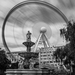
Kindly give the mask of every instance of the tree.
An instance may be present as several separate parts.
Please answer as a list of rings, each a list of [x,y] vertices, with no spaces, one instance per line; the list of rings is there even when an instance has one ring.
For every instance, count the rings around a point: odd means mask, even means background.
[[[0,47],[0,75],[4,75],[4,73],[9,66],[9,64],[12,63],[8,60],[4,50],[3,51]]]
[[[61,62],[61,66],[63,63],[64,58],[66,58],[67,50],[64,49],[66,48],[60,47],[62,48],[57,48],[55,52],[53,54],[56,60],[56,62]]]
[[[72,23],[70,20],[69,22],[66,29],[65,28],[60,30],[61,33],[60,34],[65,37],[66,40],[68,44],[63,48],[66,48],[67,52],[66,56],[67,54],[67,58],[68,58],[75,63],[75,22]]]
[[[69,64],[71,66],[75,65],[75,22],[71,21],[69,21],[66,28],[61,29],[60,32],[61,37],[64,37],[67,43],[64,47],[65,48],[61,49],[62,54],[66,55],[63,57],[65,58],[66,56],[65,62],[64,60],[64,64]],[[58,54],[57,52],[56,56]],[[56,51],[57,51],[57,50],[56,49]],[[59,58],[60,58],[60,57],[59,56]],[[73,67],[73,69],[74,69],[74,68]]]

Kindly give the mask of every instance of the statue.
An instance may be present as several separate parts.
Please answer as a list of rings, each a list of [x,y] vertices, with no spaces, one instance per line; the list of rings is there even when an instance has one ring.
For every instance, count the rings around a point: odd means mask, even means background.
[[[26,42],[23,42],[23,43],[27,48],[27,52],[31,52],[31,48],[35,43],[31,41],[31,32],[29,30],[26,35]]]
[[[27,34],[26,33],[27,42],[30,42],[31,40],[31,34],[29,30]]]

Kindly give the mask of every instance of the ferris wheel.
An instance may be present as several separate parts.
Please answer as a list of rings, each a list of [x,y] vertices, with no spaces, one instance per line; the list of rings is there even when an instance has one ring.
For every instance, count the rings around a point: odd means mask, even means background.
[[[35,51],[39,43],[40,39],[42,39],[44,47],[45,47],[49,46],[50,48],[49,38],[50,39],[52,37],[53,31],[51,27],[53,24],[61,22],[64,23],[68,23],[68,20],[64,14],[56,7],[51,4],[44,1],[23,1],[12,8],[7,15],[4,21],[2,29],[2,38],[5,49],[12,54],[11,51],[19,50],[22,51],[20,50],[25,50],[25,46],[22,45],[22,44],[26,39],[26,34],[29,30],[32,34],[32,41],[36,42],[35,43],[35,45],[33,49]]]

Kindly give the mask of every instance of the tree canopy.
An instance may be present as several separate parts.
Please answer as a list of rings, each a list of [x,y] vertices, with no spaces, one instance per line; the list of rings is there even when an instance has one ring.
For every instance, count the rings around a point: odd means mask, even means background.
[[[75,65],[75,22],[71,21],[70,20],[66,26],[66,28],[60,29],[60,33],[61,37],[64,37],[67,43],[66,44],[64,47],[59,49],[58,47],[57,49],[54,53],[55,58],[56,56],[58,60],[60,58],[62,61],[65,57],[66,59],[65,60],[67,65],[69,62],[69,65],[72,61]],[[57,57],[57,56],[58,56],[59,57]],[[67,61],[68,61],[68,62],[67,63]]]
[[[0,70],[5,71],[8,67],[10,65],[7,65],[11,63],[8,59],[6,54],[4,50],[0,49]]]

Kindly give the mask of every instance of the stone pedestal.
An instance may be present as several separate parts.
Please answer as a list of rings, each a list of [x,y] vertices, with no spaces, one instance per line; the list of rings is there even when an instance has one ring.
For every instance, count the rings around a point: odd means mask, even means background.
[[[46,69],[42,70],[31,70],[27,69],[29,70],[25,69],[9,69],[6,71],[6,75],[49,75],[49,70]]]

